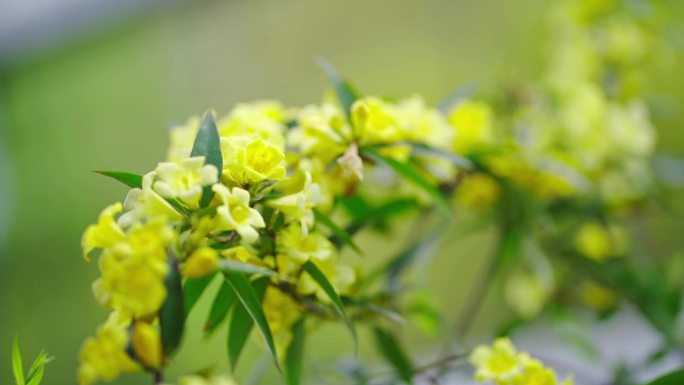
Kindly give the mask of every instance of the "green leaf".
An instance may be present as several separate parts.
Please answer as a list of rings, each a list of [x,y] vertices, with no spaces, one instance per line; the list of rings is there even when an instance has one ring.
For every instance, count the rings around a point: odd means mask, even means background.
[[[389,157],[386,157],[380,154],[376,149],[370,148],[364,148],[362,151],[368,156],[376,161],[382,162],[391,167],[394,171],[425,191],[434,198],[437,208],[447,217],[451,217],[451,212],[449,206],[444,197],[437,187],[423,178],[423,176],[413,166],[408,163],[401,163]]]
[[[255,274],[262,275],[270,277],[278,277],[278,273],[272,270],[267,268],[261,267],[255,265],[234,260],[220,260],[220,267],[222,271],[226,272],[230,271],[239,272],[247,274]]]
[[[383,356],[392,366],[396,371],[398,376],[407,384],[412,384],[413,382],[412,366],[408,357],[402,349],[394,336],[388,332],[380,328],[374,328],[373,330],[375,335],[376,345]]]
[[[209,315],[204,327],[205,336],[209,336],[223,321],[226,317],[230,309],[237,299],[233,290],[228,283],[224,280],[212,304]]]
[[[360,98],[358,91],[346,80],[342,77],[328,61],[321,57],[317,57],[317,62],[319,66],[323,71],[334,88],[338,99],[346,117],[350,119],[352,105],[356,100]]]
[[[12,367],[16,385],[25,385],[25,379],[23,369],[23,365],[22,358],[19,346],[18,335],[16,335],[13,341],[12,350]]]
[[[411,142],[407,142],[412,148],[412,152],[417,155],[423,155],[437,157],[448,160],[455,166],[463,170],[473,170],[475,167],[472,161],[464,157],[462,157],[454,153],[440,149],[434,148],[421,143]]]
[[[354,346],[354,350],[357,351],[358,345],[358,341],[355,329],[353,325],[347,317],[344,308],[342,301],[335,289],[320,269],[311,261],[307,261],[303,266],[303,268],[322,289],[327,294],[331,301],[334,309],[340,319],[344,321],[353,338]]]
[[[205,156],[205,164],[209,164],[213,165],[217,168],[219,180],[221,176],[223,165],[223,161],[219,134],[216,125],[213,111],[207,111],[197,133],[191,153],[191,157],[200,156]],[[210,186],[205,186],[199,207],[204,207],[208,206],[212,199],[214,194]]]
[[[652,381],[645,384],[646,385],[679,385],[684,384],[684,367],[675,371],[666,374]]]
[[[180,344],[184,329],[185,311],[183,301],[183,291],[180,273],[178,267],[178,263],[174,255],[169,253],[168,261],[169,271],[165,279],[165,284],[167,296],[160,310],[160,322],[162,345],[165,356],[169,357],[176,351]]]
[[[183,287],[184,297],[184,310],[186,319],[190,312],[205,290],[212,281],[215,278],[216,274],[211,274],[204,277],[198,278],[190,278],[186,279]]]
[[[301,383],[302,373],[302,365],[304,352],[305,332],[305,320],[303,316],[293,325],[292,330],[293,338],[287,350],[285,361],[286,364],[284,369],[286,381],[288,385],[298,385]]]
[[[41,383],[44,376],[45,364],[51,360],[51,358],[47,357],[47,353],[45,351],[41,351],[41,352],[38,356],[34,361],[29,371],[27,379],[27,385],[38,385]]]
[[[271,331],[260,303],[260,297],[255,291],[247,277],[243,273],[231,271],[223,273],[227,276],[227,281],[233,289],[242,306],[235,309],[243,308],[247,312],[259,331],[266,345],[267,350],[271,356],[276,367],[280,370],[280,368],[277,357],[275,345]],[[229,354],[232,358],[234,353],[231,347],[231,339],[238,337],[229,333]],[[234,367],[242,347],[237,353],[236,357],[230,359],[234,369]],[[235,316],[236,312],[234,310],[233,319],[235,323]]]
[[[93,171],[96,173],[113,178],[128,186],[132,188],[141,188],[143,176],[141,175],[127,172],[111,171]]]
[[[333,235],[335,240],[339,240],[341,242],[348,245],[354,249],[358,254],[362,256],[363,252],[361,250],[354,242],[350,235],[346,231],[341,228],[329,217],[317,209],[314,209],[314,213],[316,222],[319,222],[324,225],[330,229]]]

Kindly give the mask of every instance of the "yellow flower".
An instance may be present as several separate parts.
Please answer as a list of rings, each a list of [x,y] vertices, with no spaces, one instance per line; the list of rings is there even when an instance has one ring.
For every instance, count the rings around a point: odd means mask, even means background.
[[[115,221],[114,216],[122,210],[122,206],[119,202],[105,208],[99,216],[97,224],[88,226],[82,237],[82,242],[83,255],[86,260],[89,260],[89,254],[96,248],[104,249],[111,246],[125,238],[125,234]]]
[[[241,236],[242,240],[248,243],[252,243],[256,241],[259,235],[256,229],[265,227],[264,221],[260,213],[249,206],[250,200],[250,195],[248,191],[235,187],[230,190],[223,185],[217,184],[212,187],[221,200],[221,204],[217,209],[218,227],[223,230],[234,230]]]
[[[285,156],[283,152],[280,148],[261,138],[250,141],[245,143],[243,138],[228,139],[222,137],[221,144],[224,158],[223,163],[223,175],[228,179],[239,186],[245,186],[261,182],[265,180],[280,180],[284,178],[286,174],[284,163]]]
[[[483,173],[475,173],[464,176],[456,190],[455,197],[456,201],[462,206],[479,210],[484,210],[490,208],[497,203],[501,195],[501,189],[495,179]]]
[[[480,382],[491,381],[498,385],[558,385],[557,375],[553,370],[544,366],[542,362],[523,352],[518,352],[508,338],[498,338],[491,347],[482,345],[477,347],[470,356],[470,361],[476,367],[475,379]],[[562,385],[572,385],[573,381],[570,377]]]
[[[143,219],[150,220],[157,218],[162,219],[175,220],[179,220],[183,218],[181,214],[177,211],[152,188],[154,183],[155,173],[151,172],[143,176],[142,188],[135,188],[129,191],[124,202],[124,208],[127,212],[121,215],[116,223],[123,227],[127,227],[135,222]]]
[[[448,150],[450,149],[454,139],[454,131],[444,116],[436,109],[427,106],[422,97],[415,96],[408,99],[401,101],[397,106],[400,122],[406,135],[406,139],[415,142],[424,143],[433,147]]]
[[[159,332],[154,326],[142,321],[137,321],[134,325],[132,333],[132,339],[131,343],[135,356],[140,363],[147,368],[152,369],[156,369],[160,367],[162,363],[162,346]]]
[[[209,247],[201,247],[192,253],[190,256],[185,262],[182,269],[182,275],[189,278],[199,278],[215,272],[219,265],[219,256],[217,251]]]
[[[203,187],[214,184],[218,181],[218,171],[215,166],[209,164],[205,165],[205,156],[186,158],[180,165],[172,162],[164,162],[159,164],[155,170],[156,174],[159,179],[155,181],[153,187],[162,197],[171,199],[175,198],[179,198],[191,208],[197,208],[202,195]]]
[[[553,370],[544,366],[539,360],[533,359],[528,359],[524,364],[524,372],[513,380],[510,385],[558,385],[558,382],[556,374]],[[567,381],[566,384],[571,385]]]
[[[378,98],[372,97],[368,97],[356,101],[352,107],[352,114],[351,118],[355,131],[361,144],[370,144],[391,143],[399,141],[404,139],[404,137],[395,108],[391,105]]]
[[[224,118],[220,119],[217,124],[219,135],[223,138],[229,138],[239,136],[245,136],[251,139],[255,139],[260,138],[272,143],[281,148],[284,143],[284,139],[286,112],[279,102],[266,100],[249,103],[243,103],[236,105],[234,109]]]
[[[200,118],[196,116],[191,116],[184,125],[180,125],[173,127],[170,133],[170,144],[167,153],[167,159],[172,162],[180,163],[187,158],[190,157],[196,136],[199,130]]]
[[[292,223],[279,232],[276,243],[278,253],[287,256],[297,263],[302,264],[310,260],[323,261],[332,257],[334,248],[331,242],[322,234],[318,232],[310,232],[305,236],[301,226],[295,223]]]
[[[508,338],[498,338],[491,347],[482,345],[477,347],[470,356],[470,362],[476,368],[475,379],[478,381],[494,381],[502,384],[506,383],[522,373],[523,369],[523,364],[526,358],[526,355],[519,353]]]
[[[345,147],[351,136],[351,132],[350,128],[347,124],[340,108],[331,103],[324,103],[321,105],[312,105],[302,108],[297,114],[297,126],[288,132],[288,144],[293,147],[298,149],[303,154],[309,156],[314,156],[320,158],[324,163],[328,163],[344,151]]]
[[[312,182],[312,178],[310,172],[305,172],[305,179],[303,189],[297,193],[288,195],[272,200],[268,201],[268,205],[281,211],[288,217],[300,223],[303,236],[306,237],[309,229],[314,224],[314,216],[312,208],[321,201],[321,196],[319,186]]]
[[[91,337],[85,340],[80,351],[80,364],[77,377],[79,385],[89,385],[100,380],[105,381],[112,381],[122,373],[139,371],[140,367],[130,358],[126,352],[128,342],[128,321],[117,313],[112,312],[105,324],[99,327],[95,337]]]
[[[493,143],[494,139],[494,133],[492,127],[493,113],[491,107],[487,104],[483,102],[474,100],[467,100],[458,104],[451,113],[449,117],[449,122],[456,128],[455,151],[460,154],[465,154],[485,148]]]
[[[167,248],[172,236],[172,232],[165,222],[158,221],[145,224],[137,224],[132,227],[124,240],[105,250],[99,260],[99,265],[102,276],[93,283],[93,291],[96,298],[102,305],[132,317],[140,318],[148,316],[157,312],[166,296],[166,290],[163,282],[168,270],[167,263]]]
[[[593,221],[583,224],[576,235],[574,242],[575,248],[581,253],[587,257],[594,260],[601,261],[618,255],[622,248],[621,242],[624,236],[618,228],[609,227],[597,222]]]

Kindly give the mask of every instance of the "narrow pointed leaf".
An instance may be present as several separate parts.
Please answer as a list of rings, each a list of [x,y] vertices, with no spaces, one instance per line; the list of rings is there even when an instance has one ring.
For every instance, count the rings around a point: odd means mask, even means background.
[[[50,359],[45,351],[41,351],[37,357],[32,364],[29,370],[27,378],[27,385],[37,385],[41,383],[44,376],[45,365]]]
[[[311,261],[307,261],[303,266],[304,269],[329,297],[335,311],[341,320],[344,321],[352,336],[354,344],[354,350],[357,351],[358,342],[355,328],[346,315],[342,301],[338,294],[331,283],[319,268]]]
[[[277,357],[275,345],[271,331],[261,305],[260,297],[255,291],[250,282],[244,274],[239,272],[230,271],[225,273],[228,282],[231,286],[245,311],[247,312],[259,331],[266,345],[266,347],[273,360],[279,371],[280,368]],[[234,334],[229,337],[229,353],[231,353],[230,344],[231,339],[236,337]],[[241,308],[237,306],[236,310]],[[237,360],[230,362],[236,362]]]
[[[410,142],[408,143],[412,148],[412,152],[417,155],[426,155],[430,156],[437,157],[448,160],[455,166],[463,170],[473,170],[474,166],[473,162],[466,158],[458,155],[449,151],[444,150],[431,147],[421,143]]]
[[[18,336],[16,334],[13,341],[12,350],[12,367],[16,385],[25,385],[25,379],[23,369],[23,365],[22,358],[19,346]]]
[[[142,175],[137,174],[133,173],[116,171],[93,171],[96,173],[113,178],[126,185],[132,188],[142,188]]]
[[[362,151],[368,156],[375,160],[386,164],[393,169],[396,173],[405,178],[428,193],[435,201],[437,207],[445,216],[450,217],[451,213],[448,204],[439,189],[431,183],[426,180],[411,164],[399,162],[389,157],[386,157],[380,154],[376,149],[370,148],[366,148]]]
[[[398,377],[408,384],[412,384],[413,382],[412,366],[408,357],[402,349],[394,336],[388,332],[380,328],[373,328],[376,345],[382,355],[395,370],[397,373]]]
[[[231,271],[236,272],[240,272],[251,275],[252,274],[257,274],[266,276],[271,277],[277,277],[278,273],[270,269],[264,267],[260,267],[255,265],[234,260],[222,260],[220,263],[220,267],[222,271],[226,272]]]
[[[334,237],[334,242],[338,246],[343,243],[349,246],[356,251],[360,256],[364,255],[360,248],[356,245],[351,237],[345,230],[341,228],[329,217],[318,210],[314,208],[314,213],[316,222],[324,225],[330,229]]]
[[[187,278],[183,286],[184,300],[184,310],[186,318],[196,303],[202,295],[206,289],[213,280],[217,274],[211,274],[204,277],[191,279],[192,278]]]
[[[209,315],[204,327],[205,336],[211,335],[227,316],[231,307],[232,307],[237,298],[233,290],[228,283],[224,281],[219,289],[211,307]]]
[[[200,156],[205,156],[205,164],[209,164],[213,165],[218,169],[219,180],[221,176],[223,165],[223,161],[220,142],[220,137],[216,125],[213,112],[209,111],[205,115],[198,131],[191,153],[191,157]],[[205,186],[200,204],[201,207],[206,207],[211,201],[214,194],[210,186]]]
[[[301,384],[305,338],[305,319],[302,317],[293,325],[292,330],[293,337],[291,342],[288,347],[285,362],[286,364],[284,370],[287,385],[297,385]]]
[[[666,374],[652,381],[645,384],[646,385],[679,385],[684,384],[684,367],[677,370]]]
[[[387,286],[390,288],[395,288],[402,274],[420,258],[424,254],[429,251],[434,249],[444,230],[436,230],[429,233],[424,237],[390,260],[381,270],[385,272],[387,279]],[[442,229],[446,228],[445,224]]]
[[[359,94],[353,86],[339,74],[329,62],[321,57],[317,57],[317,62],[319,66],[323,71],[334,88],[338,99],[346,117],[349,118],[351,114],[351,109],[354,102],[359,98]]]
[[[184,329],[185,311],[183,301],[183,291],[181,279],[177,261],[174,256],[169,254],[169,271],[165,279],[165,285],[167,292],[167,296],[160,310],[160,322],[162,345],[165,356],[169,357],[176,351],[180,344]]]

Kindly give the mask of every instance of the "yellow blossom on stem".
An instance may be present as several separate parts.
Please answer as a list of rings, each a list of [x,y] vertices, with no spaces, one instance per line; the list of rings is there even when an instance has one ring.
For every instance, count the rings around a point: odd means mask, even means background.
[[[192,253],[184,263],[181,270],[183,276],[190,278],[199,278],[215,272],[219,265],[219,255],[217,251],[209,247],[201,247]]]
[[[162,354],[162,347],[161,338],[159,332],[155,327],[144,321],[136,321],[133,327],[131,344],[136,358],[144,367],[151,369],[157,369],[161,367],[163,355]]]
[[[302,190],[294,194],[287,195],[274,200],[268,201],[268,205],[281,211],[288,217],[300,223],[303,236],[306,237],[310,228],[314,222],[314,216],[312,208],[321,201],[321,196],[319,186],[312,182],[312,178],[310,172],[305,172],[305,182]]]
[[[155,170],[158,180],[154,182],[153,188],[163,197],[170,199],[177,198],[181,200],[191,208],[197,208],[202,195],[203,187],[214,184],[218,181],[218,171],[215,166],[209,164],[205,165],[205,156],[186,158],[180,165],[172,162],[164,162],[159,164]]]
[[[318,232],[310,232],[305,235],[300,224],[292,223],[281,230],[276,239],[276,248],[279,253],[290,258],[295,262],[299,264],[303,264],[309,260],[314,260],[323,261],[332,257],[334,248],[333,244],[322,234]]]
[[[128,344],[128,320],[116,312],[112,312],[105,324],[98,328],[96,335],[85,340],[80,351],[80,364],[77,377],[79,385],[89,385],[100,380],[105,381],[112,381],[122,373],[134,372],[140,370],[140,366],[133,361],[126,352]]]
[[[286,174],[284,163],[285,156],[282,150],[277,146],[261,138],[245,142],[244,138],[222,138],[221,143],[223,155],[223,176],[239,186],[243,186],[252,185],[267,180],[280,180],[284,178]]]
[[[231,189],[219,184],[215,184],[213,190],[221,200],[221,205],[217,209],[217,218],[219,230],[234,230],[241,236],[242,240],[248,243],[252,243],[256,241],[259,235],[256,229],[265,227],[264,220],[259,212],[249,206],[250,200],[250,196],[249,192],[237,187]]]
[[[88,226],[82,237],[82,246],[84,258],[88,261],[90,252],[97,248],[105,248],[111,246],[125,238],[125,234],[115,221],[114,216],[122,210],[122,206],[119,202],[105,208],[100,215],[97,224]]]
[[[124,204],[125,213],[120,216],[117,222],[121,227],[127,227],[137,221],[144,219],[148,220],[156,218],[172,220],[179,220],[183,218],[181,214],[153,189],[155,175],[154,171],[143,176],[142,184],[142,188],[135,188],[130,190],[126,197]]]

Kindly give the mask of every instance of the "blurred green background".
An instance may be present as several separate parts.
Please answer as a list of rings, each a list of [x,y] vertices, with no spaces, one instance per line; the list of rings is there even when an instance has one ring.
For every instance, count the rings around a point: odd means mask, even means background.
[[[464,82],[474,82],[484,89],[505,79],[534,79],[544,62],[547,0],[426,1],[390,0],[364,1],[210,1],[158,3],[121,12],[85,13],[97,1],[73,1],[68,11],[45,15],[46,20],[58,18],[70,28],[43,31],[50,37],[40,44],[23,44],[44,26],[34,21],[15,31],[0,28],[0,41],[10,42],[0,54],[0,383],[11,383],[9,354],[12,335],[19,333],[25,355],[34,356],[43,347],[58,359],[48,366],[46,384],[73,384],[79,345],[107,315],[91,296],[90,285],[97,275],[97,264],[82,261],[79,242],[83,230],[105,205],[124,198],[125,187],[90,172],[96,169],[117,169],[145,173],[164,157],[169,124],[212,108],[223,114],[236,102],[273,97],[293,106],[320,100],[326,83],[313,58],[323,54],[366,94],[405,96],[420,92],[433,104]],[[476,275],[480,259],[488,250],[488,232],[459,239],[457,245],[441,252],[430,271],[442,310],[454,314]],[[684,73],[658,73],[649,87],[658,95],[656,112],[662,152],[684,153],[683,113]],[[222,368],[227,367],[223,333],[203,344],[198,333],[190,333],[171,374],[200,369],[208,356]],[[309,342],[310,350],[325,360],[351,348],[347,336],[335,327],[326,327]],[[656,237],[665,253],[680,247],[681,218],[655,217]],[[384,238],[366,236],[367,255],[380,258],[397,245]],[[238,378],[248,372],[259,348],[251,346],[251,357],[244,356]],[[148,379],[124,377],[117,384],[149,383]],[[23,0],[0,0],[0,15],[13,5]],[[673,57],[672,68],[683,68],[681,51]],[[197,330],[205,309],[199,308],[192,319]],[[430,340],[412,336],[417,351]],[[40,8],[41,1],[27,1],[24,8]],[[678,13],[684,15],[682,3],[671,2]],[[361,358],[370,359],[374,353],[363,348]],[[497,310],[496,303],[487,309],[493,315]]]

